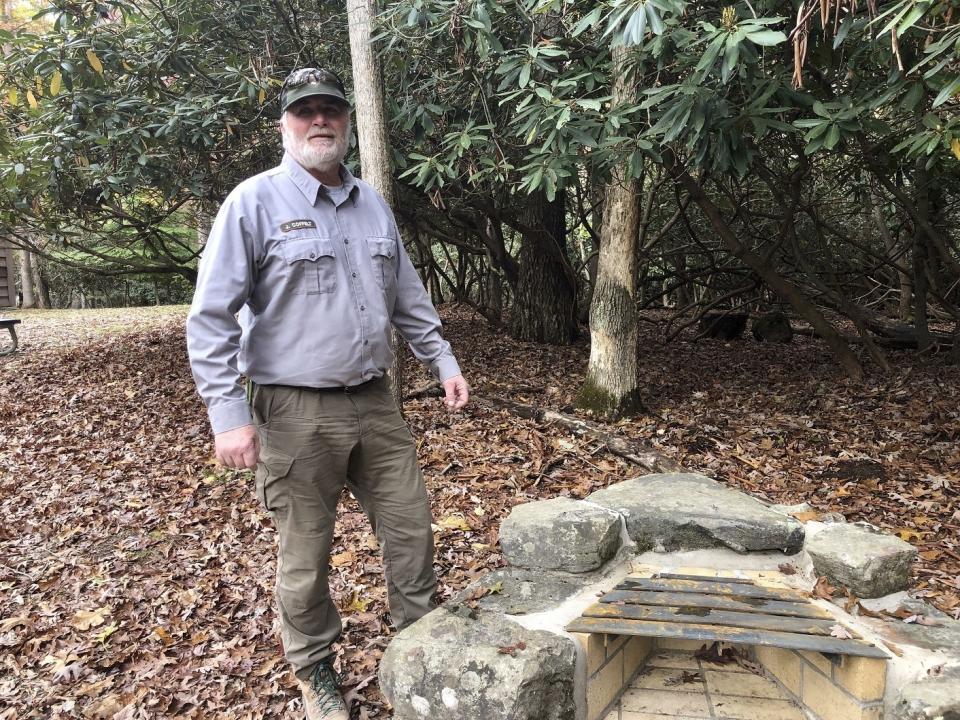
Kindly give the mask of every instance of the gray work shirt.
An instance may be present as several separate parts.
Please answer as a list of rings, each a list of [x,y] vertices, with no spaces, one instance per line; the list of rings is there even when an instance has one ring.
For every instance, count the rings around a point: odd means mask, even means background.
[[[212,227],[199,266],[197,286],[187,322],[187,344],[194,377],[215,434],[251,423],[251,416],[239,378],[242,373],[257,383],[319,388],[354,385],[382,376],[395,361],[389,343],[391,323],[397,328],[414,353],[442,381],[461,373],[448,343],[441,337],[441,322],[403,247],[391,209],[374,189],[341,166],[342,192],[331,192],[287,154],[278,167],[242,182],[225,200]]]

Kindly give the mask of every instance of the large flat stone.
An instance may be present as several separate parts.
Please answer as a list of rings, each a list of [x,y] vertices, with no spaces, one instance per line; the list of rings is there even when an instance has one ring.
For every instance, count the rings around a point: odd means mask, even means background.
[[[892,714],[892,720],[960,720],[960,668],[955,667],[936,677],[929,677],[907,685],[902,688]]]
[[[379,674],[381,689],[394,708],[394,720],[569,720],[575,716],[573,683],[576,651],[572,639],[540,630],[527,630],[501,614],[462,606],[456,609],[445,607],[433,611],[398,634],[388,647],[381,662]]]
[[[571,498],[555,498],[515,506],[501,524],[499,534],[500,545],[504,556],[512,566],[572,572],[586,572],[600,567],[615,554],[620,545],[620,518],[616,513]]]
[[[772,510],[758,500],[699,474],[671,473],[649,475],[625,481],[593,493],[586,500],[621,513],[625,517],[628,533],[641,552],[647,550],[670,551],[725,547],[741,552],[776,550],[792,553],[799,550],[803,541],[803,526],[794,519]]]
[[[466,588],[452,597],[447,604],[460,605],[486,591],[475,600],[479,608],[515,615],[541,612],[555,607],[599,578],[597,573],[579,574],[521,568],[504,568],[492,572],[478,579]]]
[[[873,598],[904,590],[909,586],[911,566],[917,555],[917,549],[905,541],[863,524],[832,524],[807,537],[804,548],[810,556],[817,574],[826,576],[833,582],[848,588],[860,598]]]
[[[935,624],[927,625],[914,622],[893,622],[877,618],[859,617],[858,621],[882,637],[898,646],[911,646],[941,653],[951,662],[960,664],[960,621],[953,620],[929,606],[915,601],[914,603],[902,603],[902,606],[925,617],[926,621]]]

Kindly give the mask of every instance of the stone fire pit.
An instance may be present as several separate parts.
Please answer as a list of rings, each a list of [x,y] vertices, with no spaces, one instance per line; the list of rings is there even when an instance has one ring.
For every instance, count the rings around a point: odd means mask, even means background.
[[[380,685],[399,720],[645,720],[654,716],[787,720],[794,717],[821,720],[914,720],[958,717],[960,712],[960,624],[905,594],[915,547],[868,526],[798,521],[789,514],[803,509],[770,506],[699,474],[653,474],[615,484],[582,500],[559,498],[517,506],[501,525],[500,544],[510,567],[492,572],[395,637],[381,662]],[[830,655],[762,645],[725,646],[696,641],[596,633],[570,633],[564,629],[625,577],[650,578],[664,573],[747,579],[760,586],[810,591],[819,575],[853,590],[872,613],[906,607],[935,626],[848,615],[841,606],[815,597],[810,600],[865,640],[884,650],[889,659]],[[709,657],[718,653],[739,658],[735,663],[711,664]]]

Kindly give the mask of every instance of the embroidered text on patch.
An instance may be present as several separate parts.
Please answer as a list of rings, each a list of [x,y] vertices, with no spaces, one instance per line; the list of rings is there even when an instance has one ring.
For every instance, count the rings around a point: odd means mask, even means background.
[[[299,220],[294,220],[283,223],[280,227],[281,231],[285,233],[295,230],[308,229],[316,228],[316,224],[313,220],[307,219],[297,219]]]

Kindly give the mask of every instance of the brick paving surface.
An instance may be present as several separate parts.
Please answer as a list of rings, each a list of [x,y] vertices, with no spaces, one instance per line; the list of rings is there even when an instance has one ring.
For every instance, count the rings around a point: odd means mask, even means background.
[[[655,651],[605,720],[804,720],[806,716],[775,681],[752,673],[734,664],[721,665],[700,661],[689,652],[675,651]]]

